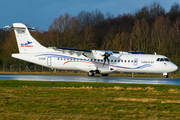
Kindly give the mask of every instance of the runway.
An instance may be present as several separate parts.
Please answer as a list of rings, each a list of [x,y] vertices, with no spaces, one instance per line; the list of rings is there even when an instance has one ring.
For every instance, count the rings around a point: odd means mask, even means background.
[[[180,85],[180,78],[161,78],[137,77],[115,77],[107,76],[109,77],[96,76],[92,77],[86,76],[79,76],[69,75],[71,76],[63,75],[35,75],[17,74],[0,74],[0,80],[18,80],[35,81],[63,81],[80,82],[96,82],[113,83],[127,83],[144,84],[165,84],[176,85]]]

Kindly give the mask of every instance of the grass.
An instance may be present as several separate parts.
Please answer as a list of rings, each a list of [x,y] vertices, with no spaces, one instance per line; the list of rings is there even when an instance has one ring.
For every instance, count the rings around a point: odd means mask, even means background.
[[[179,98],[180,94],[180,85],[158,85],[136,84],[98,83],[69,82],[52,82],[44,81],[46,82],[38,81],[6,81],[0,80],[0,119],[58,119],[62,120],[71,119],[180,119],[180,102]]]

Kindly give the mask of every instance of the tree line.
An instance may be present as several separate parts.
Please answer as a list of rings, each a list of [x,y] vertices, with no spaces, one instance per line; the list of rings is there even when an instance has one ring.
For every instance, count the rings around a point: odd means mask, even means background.
[[[175,64],[180,65],[180,27],[180,5],[176,3],[173,4],[168,12],[158,3],[154,2],[148,6],[144,6],[133,14],[128,13],[120,14],[116,17],[109,13],[104,14],[97,9],[91,12],[81,11],[77,16],[73,16],[67,13],[61,15],[57,18],[54,19],[53,23],[49,26],[48,31],[41,31],[37,27],[35,31],[31,31],[31,35],[43,45],[47,47],[53,47],[51,46],[62,47],[78,48],[87,49],[107,49],[107,46],[110,45],[109,50],[122,51],[133,51],[137,49],[140,51],[144,51],[149,54],[154,54],[154,52],[167,56],[170,60],[174,62]],[[14,32],[13,30],[0,29],[0,64],[26,64],[30,65],[31,63],[26,62],[15,59],[11,57],[11,53],[18,53],[17,43],[16,42]]]

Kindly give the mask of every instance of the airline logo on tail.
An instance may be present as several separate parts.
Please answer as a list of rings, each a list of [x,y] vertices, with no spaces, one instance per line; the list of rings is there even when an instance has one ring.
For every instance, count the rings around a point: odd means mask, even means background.
[[[27,41],[27,43],[21,43],[21,47],[33,47],[33,46],[32,42]]]

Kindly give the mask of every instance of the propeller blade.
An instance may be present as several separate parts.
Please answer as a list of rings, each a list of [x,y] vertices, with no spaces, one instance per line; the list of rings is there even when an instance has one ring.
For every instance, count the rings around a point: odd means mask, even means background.
[[[136,52],[138,50],[138,46],[135,51]]]
[[[107,56],[108,63],[109,65],[109,58]]]
[[[107,51],[109,50],[110,44],[109,45]]]
[[[104,49],[106,53],[106,45],[104,45]]]
[[[106,58],[104,56],[104,60],[103,67],[106,61]]]

